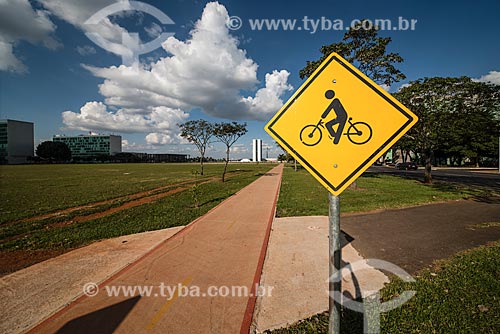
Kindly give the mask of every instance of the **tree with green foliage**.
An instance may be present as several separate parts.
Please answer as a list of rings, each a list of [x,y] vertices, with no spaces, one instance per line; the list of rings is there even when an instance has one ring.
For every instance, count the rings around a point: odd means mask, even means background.
[[[481,157],[490,156],[498,151],[498,140],[500,125],[500,86],[474,81],[468,77],[452,78],[441,78],[437,77],[420,79],[412,82],[394,95],[397,99],[415,113],[419,118],[419,122],[403,137],[404,145],[411,144],[414,151],[422,155],[425,162],[424,182],[431,183],[432,179],[431,169],[434,156],[437,151],[452,157],[460,163],[466,157],[478,165]]]
[[[71,160],[71,152],[67,145],[62,142],[44,141],[37,146],[36,151],[36,155],[41,158],[49,160],[49,162],[58,161],[67,161]]]
[[[200,155],[200,175],[204,175],[204,169],[203,164],[207,147],[210,143],[211,138],[213,137],[214,131],[214,125],[204,120],[191,120],[184,123],[178,125],[181,131],[180,135],[188,141],[193,144],[198,148]]]
[[[235,122],[227,123],[223,122],[221,123],[216,123],[213,128],[213,133],[216,138],[220,141],[226,145],[226,156],[224,168],[222,176],[222,182],[226,181],[225,180],[225,175],[227,171],[228,161],[229,163],[230,148],[239,138],[247,133],[246,123],[239,123]]]
[[[401,158],[403,163],[407,163],[406,162],[411,160],[411,155],[412,151],[414,154],[413,147],[413,142],[410,137],[404,136],[392,147],[392,148],[394,156],[393,157],[393,162],[398,159]],[[401,154],[401,156],[398,155],[397,152],[399,150]]]
[[[391,41],[391,37],[383,38],[378,36],[378,27],[371,25],[366,25],[365,20],[361,20],[344,34],[343,40],[340,42],[322,46],[320,50],[323,55],[319,60],[313,61],[307,61],[306,65],[299,73],[301,78],[309,77],[328,56],[333,52],[337,53],[348,61],[370,78],[377,83],[389,87],[392,83],[400,81],[406,78],[404,74],[394,66],[394,64],[403,62],[403,58],[397,53],[386,53],[387,46]],[[369,29],[365,29],[364,26],[369,26]]]

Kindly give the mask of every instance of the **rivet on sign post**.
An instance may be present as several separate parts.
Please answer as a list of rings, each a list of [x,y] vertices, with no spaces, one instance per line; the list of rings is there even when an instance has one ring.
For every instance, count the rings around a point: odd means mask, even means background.
[[[335,300],[335,295],[340,296],[341,290],[341,282],[340,275],[341,253],[340,230],[340,197],[329,193],[329,272],[329,329],[328,334],[340,334],[340,315],[341,317],[340,303]]]

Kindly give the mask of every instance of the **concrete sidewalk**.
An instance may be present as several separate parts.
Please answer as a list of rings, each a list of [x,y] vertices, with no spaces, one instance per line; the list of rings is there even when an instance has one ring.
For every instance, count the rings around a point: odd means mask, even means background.
[[[272,295],[259,296],[254,314],[251,333],[262,333],[266,330],[286,327],[298,321],[328,310],[329,298],[328,288],[329,270],[328,266],[329,256],[328,217],[322,216],[275,218],[261,280],[261,286],[273,286]],[[369,295],[381,289],[390,279],[380,271],[370,267],[349,242],[342,233],[341,237],[342,249],[342,266],[356,263],[356,272],[351,275],[347,272],[342,272],[342,291],[344,298],[355,299]]]
[[[202,296],[213,286],[225,292],[224,287],[243,287],[252,293],[254,285],[259,281],[278,194],[283,166],[279,165],[168,240],[160,245],[149,254],[108,280],[99,285],[99,289],[88,290],[96,296],[81,298],[34,328],[28,333],[107,333],[175,333],[248,333],[256,297],[243,296],[219,297]],[[108,296],[107,287],[154,287],[151,296],[125,296],[124,292],[117,296]],[[179,289],[169,298],[160,295],[167,290],[158,288],[162,283],[168,287],[186,286],[189,291],[201,292],[200,296],[183,297]]]
[[[19,333],[32,327],[75,300],[82,294],[82,286],[88,282],[101,283],[128,265],[136,261],[160,244],[185,227],[181,226],[162,230],[141,233],[103,240],[75,250],[15,272],[0,278],[0,333],[7,334]]]

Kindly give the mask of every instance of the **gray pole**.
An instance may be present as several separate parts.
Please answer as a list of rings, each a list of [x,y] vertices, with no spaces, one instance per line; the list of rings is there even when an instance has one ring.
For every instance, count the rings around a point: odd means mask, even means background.
[[[335,291],[340,297],[341,289],[340,269],[341,257],[340,230],[340,196],[335,196],[329,193],[329,278],[329,334],[340,334],[340,301],[336,302],[334,298]]]

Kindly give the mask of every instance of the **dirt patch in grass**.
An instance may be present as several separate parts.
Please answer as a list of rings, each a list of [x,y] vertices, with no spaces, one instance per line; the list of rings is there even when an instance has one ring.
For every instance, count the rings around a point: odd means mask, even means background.
[[[153,189],[119,197],[104,201],[101,201],[85,205],[68,208],[50,213],[35,216],[11,222],[3,224],[3,226],[7,226],[11,224],[27,222],[48,219],[67,215],[74,212],[84,210],[118,202],[123,201],[139,199],[144,197],[148,197],[152,195],[170,188],[175,187],[181,186],[189,184],[193,184],[196,180],[189,180],[182,182],[165,186],[159,187]]]
[[[35,264],[60,255],[73,249],[68,247],[68,249],[44,250],[22,250],[6,251],[0,252],[0,277]],[[74,217],[73,219],[47,225],[46,229],[52,229],[66,227],[76,223],[85,222],[105,217],[120,211],[126,210],[138,206],[154,202],[160,199],[186,190],[193,186],[192,183],[190,186],[178,187],[165,192],[158,193],[153,195],[142,197],[135,200],[129,201],[121,205],[99,212],[88,215]],[[28,233],[9,238],[9,241],[14,240],[29,236],[32,233]],[[214,180],[208,180],[197,184],[206,184]],[[138,193],[133,195],[137,197]],[[147,192],[151,193],[152,191]]]
[[[0,277],[4,276],[11,273],[35,264],[60,255],[64,253],[68,252],[72,250],[70,247],[69,249],[39,250],[16,250],[0,252]]]
[[[91,208],[96,208],[102,205],[108,204],[119,203],[119,200],[128,200],[123,204],[99,211],[94,213],[78,215],[70,219],[49,223],[45,226],[45,230],[70,226],[75,223],[85,222],[105,217],[118,212],[149,203],[155,202],[160,199],[186,190],[195,186],[194,181],[188,182],[187,181],[165,187],[161,187],[148,191],[135,194],[118,199],[94,203],[89,205],[66,209],[58,212],[30,218],[18,222],[18,223],[27,222],[60,217],[79,210]],[[32,235],[30,233],[23,233],[1,240],[4,242],[15,240]],[[214,182],[217,178],[211,178],[201,182],[195,183],[198,185]],[[183,187],[171,188],[179,185],[186,185]],[[162,191],[166,189],[171,189],[163,192]],[[137,199],[129,200],[132,198],[136,198]]]
[[[164,192],[150,196],[143,197],[136,200],[129,201],[119,206],[108,209],[107,210],[88,215],[75,217],[74,219],[69,220],[53,224],[50,225],[50,228],[54,228],[67,226],[73,224],[73,223],[84,222],[108,216],[114,213],[135,207],[141,205],[154,202],[160,199],[186,190],[192,187],[193,185],[184,187],[180,187]],[[213,181],[205,181],[197,184],[203,184],[208,183]]]
[[[121,211],[156,201],[160,199],[186,190],[194,186],[194,183],[182,182],[185,187],[179,187],[163,192],[157,193],[168,188],[172,188],[172,186],[156,188],[156,189],[127,196],[129,198],[133,197],[138,199],[125,202],[124,204],[102,211],[87,215],[77,216],[69,220],[49,224],[45,227],[47,230],[52,229],[66,227],[76,223],[85,222],[105,217]],[[60,255],[73,249],[69,248],[67,249],[59,249],[53,250],[49,249],[35,250],[17,250],[0,252],[0,277],[7,274]],[[57,215],[54,213],[47,215],[43,215],[45,218],[58,216],[77,211],[83,207],[78,207],[60,211]],[[85,207],[95,207],[99,205],[112,203],[118,199],[114,199],[109,201],[94,203]],[[28,233],[9,238],[3,241],[9,241],[18,239],[29,236],[32,233]],[[196,184],[200,185],[213,182],[216,178],[212,178]],[[28,221],[36,221],[35,217],[31,217]]]

